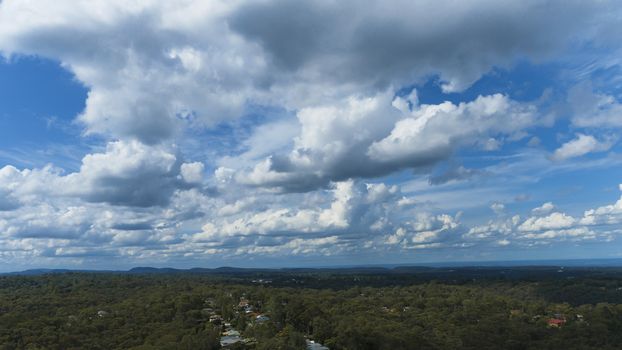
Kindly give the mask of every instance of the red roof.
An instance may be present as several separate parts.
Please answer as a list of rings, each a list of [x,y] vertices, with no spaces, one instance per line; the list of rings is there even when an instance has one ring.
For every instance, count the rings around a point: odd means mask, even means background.
[[[563,319],[551,318],[553,319],[549,319],[548,322],[549,325],[555,325],[557,326],[562,325],[567,321]]]

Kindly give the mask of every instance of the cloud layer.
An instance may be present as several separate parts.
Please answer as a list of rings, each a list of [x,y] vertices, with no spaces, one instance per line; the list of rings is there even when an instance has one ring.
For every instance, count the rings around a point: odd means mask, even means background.
[[[292,4],[286,1],[251,3],[236,1],[183,2],[174,4],[146,1],[127,3],[123,1],[87,2],[62,1],[52,4],[18,1],[3,1],[0,14],[0,50],[6,55],[40,55],[62,62],[89,90],[85,111],[78,117],[89,133],[101,133],[115,137],[133,137],[150,144],[172,137],[184,124],[207,125],[242,116],[248,103],[279,104],[289,108],[304,108],[326,100],[341,99],[354,93],[372,94],[379,88],[410,83],[432,74],[440,74],[445,91],[461,91],[495,66],[511,65],[518,55],[541,60],[566,49],[570,45],[590,41],[616,24],[607,14],[614,3],[556,2],[547,4],[480,1],[445,6],[437,1],[398,1],[391,3],[372,1],[363,6],[351,1],[329,2],[321,1]],[[604,115],[600,118],[606,123],[610,119]]]
[[[391,257],[415,260],[420,252],[438,251],[438,260],[457,252],[472,259],[505,249],[533,247],[568,242],[609,242],[617,239],[621,204],[602,205],[612,198],[604,194],[581,203],[565,194],[587,185],[591,194],[606,191],[588,178],[572,187],[566,177],[590,171],[601,179],[622,165],[616,135],[622,126],[619,30],[622,10],[617,2],[552,1],[548,2],[472,1],[283,1],[55,1],[0,1],[0,51],[8,66],[26,56],[57,62],[88,90],[84,110],[74,117],[82,138],[91,142],[75,169],[61,168],[51,158],[48,165],[25,168],[0,162],[0,261],[9,264],[108,264],[114,259],[128,264],[166,262],[182,264],[282,257],[344,257],[368,255],[369,261]],[[551,73],[551,79],[514,70],[525,65]],[[621,182],[611,176],[603,187]]]

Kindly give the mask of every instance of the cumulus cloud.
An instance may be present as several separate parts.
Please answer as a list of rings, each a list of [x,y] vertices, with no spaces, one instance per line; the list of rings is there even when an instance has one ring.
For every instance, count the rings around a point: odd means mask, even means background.
[[[603,206],[598,208],[585,211],[583,218],[581,219],[581,223],[588,225],[605,224],[618,224],[622,223],[622,196],[617,202],[611,205]],[[622,192],[622,184],[619,187]]]
[[[575,227],[577,228],[561,229],[554,229],[537,232],[533,232],[527,233],[521,236],[522,239],[542,240],[563,239],[583,240],[596,238],[597,234],[592,230],[587,227]]]
[[[389,131],[393,121],[397,120],[401,113],[391,105],[392,95],[389,91],[370,98],[361,98],[351,97],[337,105],[301,109],[297,114],[301,127],[300,135],[295,138],[294,150],[288,155],[275,155],[257,164],[251,172],[239,176],[238,180],[243,183],[262,186],[280,187],[286,190],[308,190],[326,185],[331,181],[340,181],[365,174],[372,176],[386,173],[385,169],[374,167],[363,152],[369,144]]]
[[[180,172],[181,172],[182,179],[188,183],[193,184],[200,184],[203,180],[204,164],[200,162],[193,162],[191,163],[185,163],[181,164]]]
[[[11,214],[20,218],[17,220],[12,220],[6,225],[4,233],[9,236],[21,238],[43,238],[72,239],[78,237],[86,232],[91,228],[91,222],[95,221],[92,215],[95,214],[90,212],[84,207],[78,207],[70,206],[66,208],[60,208],[49,204],[46,203],[31,207],[26,211],[23,210],[18,213]]]
[[[519,59],[539,63],[584,43],[598,48],[603,33],[615,33],[619,8],[614,2],[565,1],[543,4],[482,0],[460,3],[453,1],[369,1],[363,6],[355,1],[186,1],[171,3],[152,1],[28,1],[6,0],[0,2],[0,53],[11,62],[29,54],[53,60],[72,73],[88,91],[84,110],[76,117],[86,136],[96,134],[100,144],[84,155],[76,171],[66,171],[52,164],[29,169],[7,165],[0,169],[0,260],[41,258],[86,259],[93,256],[126,257],[133,261],[232,255],[309,254],[327,255],[368,250],[429,249],[486,242],[496,247],[522,242],[604,238],[599,225],[619,225],[622,203],[587,210],[581,218],[558,212],[549,202],[533,210],[530,217],[501,215],[485,224],[461,223],[461,215],[426,207],[428,199],[440,193],[401,193],[398,178],[380,178],[406,169],[415,172],[424,184],[454,186],[485,172],[462,165],[452,157],[464,151],[502,151],[517,140],[531,136],[530,147],[548,142],[529,131],[550,121],[539,112],[540,103],[487,91],[487,95],[461,98],[445,96],[455,102],[422,103],[413,87],[432,80],[445,93],[463,91],[493,68],[509,68]],[[620,128],[620,102],[612,92],[605,93],[581,84],[568,93],[573,128]],[[581,133],[553,153],[555,161],[611,149],[615,140]],[[234,146],[227,150],[202,147],[204,139],[223,137],[218,128],[231,130]],[[179,149],[190,133],[197,145],[190,156]],[[454,192],[445,194],[456,207],[467,205]],[[504,198],[490,198],[484,188],[479,207]],[[497,204],[491,208],[499,214],[504,208]],[[210,197],[208,184],[217,188]],[[597,135],[594,129],[582,132]]]
[[[160,147],[150,147],[136,141],[126,142],[119,141],[108,144],[106,152],[87,155],[83,160],[79,173],[69,175],[62,180],[70,184],[71,190],[90,202],[105,202],[119,205],[142,206],[162,205],[167,203],[170,196],[176,187],[179,165],[176,156],[165,149]]]
[[[347,249],[340,240],[338,236],[327,236],[329,237],[311,238],[296,238],[289,240],[279,240],[270,244],[265,245],[255,241],[252,245],[241,244],[233,250],[233,254],[242,256],[253,255],[261,255],[280,256],[285,255],[289,256],[302,255],[315,255],[319,254],[323,256],[329,256],[344,252]]]
[[[563,213],[558,212],[554,212],[544,217],[533,217],[526,220],[518,227],[518,231],[539,231],[556,229],[560,229],[572,227],[576,223],[574,218]]]
[[[588,227],[580,224],[578,220],[566,214],[557,212],[543,217],[530,217],[521,221],[520,216],[516,215],[508,219],[496,220],[491,221],[484,225],[477,225],[470,228],[463,236],[464,240],[476,242],[488,242],[494,245],[506,246],[511,244],[528,245],[567,240],[591,240],[599,238],[608,238],[607,234],[600,234]]]
[[[0,169],[0,184],[2,184],[0,187],[0,211],[7,211],[15,209],[20,206],[18,199],[13,196],[12,192],[17,184],[16,183],[15,178],[19,176],[19,171],[15,167],[11,166],[6,166]]]
[[[384,93],[370,98],[351,98],[337,106],[307,108],[299,111],[298,118],[301,124],[301,133],[295,140],[294,149],[287,155],[274,155],[260,162],[250,171],[238,174],[237,179],[241,183],[258,186],[277,187],[284,191],[305,191],[325,185],[331,181],[342,181],[349,178],[376,177],[406,168],[427,169],[443,160],[447,159],[460,147],[488,140],[492,136],[508,136],[533,126],[538,122],[535,106],[518,103],[502,95],[480,96],[473,101],[457,104],[446,102],[437,105],[417,104],[416,95],[411,95],[408,100],[398,97],[393,99],[393,93]],[[468,170],[463,170],[456,175],[468,176]]]
[[[237,214],[250,207],[258,200],[254,196],[249,198],[245,198],[238,200],[231,204],[228,204],[219,209],[218,214],[222,216],[229,216]]]
[[[385,242],[390,245],[400,244],[403,248],[410,249],[437,248],[442,246],[452,240],[452,235],[456,234],[456,229],[460,226],[459,219],[460,214],[453,216],[445,214],[436,215],[432,215],[428,213],[421,213],[416,216],[415,220],[405,222],[396,229],[394,233],[385,237]]]
[[[490,237],[505,236],[512,234],[519,223],[521,219],[519,215],[515,215],[510,218],[499,220],[494,221],[490,221],[484,225],[477,225],[470,228],[468,230],[464,235],[464,238],[469,239],[481,240],[486,239]],[[501,239],[507,241],[507,238]]]
[[[181,164],[176,155],[163,146],[149,146],[136,141],[115,141],[108,144],[105,152],[89,154],[84,157],[79,171],[64,175],[62,170],[49,166],[39,169],[25,169],[20,171],[11,166],[6,166],[0,170],[0,188],[23,201],[32,201],[50,196],[78,197],[87,202],[105,202],[110,204],[143,207],[158,205],[166,205],[175,190],[187,186],[178,178],[182,177],[185,181],[195,183],[200,180],[195,172],[202,170],[200,163],[187,163]]]
[[[86,107],[78,118],[86,127],[86,133],[97,133],[117,137],[135,137],[146,143],[155,143],[174,135],[184,123],[209,124],[239,116],[245,102],[253,93],[244,93],[248,88],[247,77],[264,65],[261,55],[226,29],[224,16],[232,6],[225,2],[189,2],[168,5],[150,1],[130,3],[122,2],[58,2],[51,6],[43,2],[2,1],[0,12],[0,50],[7,55],[39,55],[59,61],[77,77],[89,90]]]
[[[424,164],[437,158],[444,158],[453,151],[455,147],[475,141],[479,141],[483,136],[487,140],[488,136],[500,134],[505,135],[514,133],[533,125],[535,121],[535,107],[528,105],[521,105],[500,94],[488,96],[480,96],[473,101],[456,105],[447,101],[438,105],[422,105],[413,109],[410,116],[397,122],[390,134],[381,140],[370,145],[368,153],[371,159],[383,162],[404,162],[415,165]]]
[[[362,184],[350,180],[345,182],[335,183],[331,191],[333,198],[329,205],[322,207],[305,207],[304,203],[297,208],[281,207],[275,207],[257,211],[250,210],[242,212],[240,207],[247,206],[251,203],[245,200],[238,201],[231,205],[223,207],[220,211],[226,218],[214,218],[203,226],[201,232],[192,237],[196,240],[217,241],[225,237],[249,235],[283,234],[296,235],[326,234],[328,232],[338,232],[342,233],[355,232],[365,233],[371,231],[382,229],[385,223],[383,220],[388,216],[389,212],[385,204],[398,195],[398,189],[381,184]]]
[[[41,1],[6,1],[0,4],[0,50],[6,55],[39,55],[59,61],[89,89],[86,107],[78,118],[86,127],[86,132],[110,135],[115,138],[135,137],[146,143],[155,143],[172,136],[185,125],[209,125],[239,117],[250,102],[281,105],[291,109],[299,109],[363,91],[369,94],[393,85],[402,85],[432,74],[440,74],[444,91],[458,91],[467,87],[494,66],[511,65],[518,55],[538,60],[564,50],[571,40],[591,40],[599,30],[585,31],[584,26],[599,28],[613,25],[608,15],[611,5],[607,2],[590,3],[574,1],[541,6],[535,3],[511,3],[486,0],[445,6],[437,1],[397,1],[390,5],[380,1],[372,1],[364,6],[352,1],[329,2],[317,1],[295,4],[279,0],[256,3],[241,1],[187,1],[172,3],[145,1],[128,4],[124,1],[56,1],[54,5]]]
[[[555,209],[555,205],[551,202],[547,202],[542,205],[542,206],[532,209],[532,213],[536,215],[544,215],[548,214],[554,210]]]
[[[562,161],[567,159],[581,156],[593,152],[600,152],[609,150],[614,143],[610,140],[600,141],[591,135],[577,134],[576,138],[564,144],[554,152],[550,159],[557,161]]]
[[[510,218],[504,218],[490,221],[484,225],[474,225],[462,236],[466,241],[491,242],[501,245],[508,245],[514,243],[528,246],[540,242],[548,243],[567,240],[575,241],[590,240],[610,241],[619,231],[614,228],[622,222],[622,198],[615,203],[593,209],[586,210],[582,217],[574,217],[562,212],[553,212],[555,206],[550,202],[545,203],[541,206],[533,209],[532,212],[535,216],[528,217],[524,219],[517,215]]]

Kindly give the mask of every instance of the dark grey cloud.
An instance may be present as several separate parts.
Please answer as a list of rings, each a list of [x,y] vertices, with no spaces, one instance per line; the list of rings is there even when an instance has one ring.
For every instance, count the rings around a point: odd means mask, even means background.
[[[451,181],[460,181],[467,180],[475,176],[483,174],[482,170],[465,168],[464,166],[459,166],[455,164],[450,164],[443,167],[439,167],[429,178],[429,183],[433,185],[441,185],[447,183]]]
[[[70,1],[59,1],[54,4],[4,1],[0,13],[0,51],[4,55],[40,55],[61,62],[89,91],[85,109],[78,118],[88,133],[102,134],[112,138],[136,138],[150,145],[176,136],[185,127],[208,126],[240,117],[249,102],[295,109],[343,95],[343,91],[371,94],[392,85],[410,84],[429,75],[439,74],[448,90],[463,90],[494,66],[510,65],[518,58],[542,60],[572,44],[578,44],[614,29],[616,19],[608,14],[616,7],[614,2],[554,1],[549,2],[475,1],[464,2],[414,1],[299,1],[274,0],[258,2],[222,3],[212,7],[206,3],[163,4],[111,2],[98,10]],[[29,20],[18,21],[22,13],[30,13]]]
[[[85,233],[89,228],[89,223],[78,223],[75,225],[56,225],[53,223],[44,223],[40,222],[36,223],[28,222],[23,223],[15,237],[24,238],[35,238],[40,239],[44,238],[55,239],[75,239]]]
[[[333,31],[339,22],[347,18],[348,12],[346,7],[336,6],[319,3],[288,1],[275,1],[271,2],[250,4],[241,7],[233,14],[229,21],[232,28],[251,40],[260,42],[272,56],[277,65],[288,70],[296,70],[316,57],[333,51],[337,48],[333,40],[337,34]]]
[[[104,202],[114,205],[120,205],[140,207],[160,206],[164,206],[168,204],[173,193],[179,186],[180,182],[177,177],[174,171],[166,173],[154,172],[145,172],[122,177],[103,176],[95,178],[89,185],[90,189],[81,196],[85,201],[97,203]]]
[[[121,230],[131,231],[144,230],[148,230],[152,229],[152,223],[148,222],[137,222],[135,223],[118,223],[111,226],[112,229]]]
[[[543,58],[556,50],[562,49],[572,40],[582,40],[591,34],[583,28],[597,26],[605,14],[603,10],[608,4],[576,1],[536,2],[482,1],[443,4],[437,1],[343,1],[331,2],[321,1],[293,2],[285,0],[274,0],[241,6],[232,15],[229,22],[232,28],[247,38],[260,44],[278,65],[290,70],[306,68],[321,72],[324,80],[368,82],[376,86],[385,86],[396,80],[407,80],[421,74],[439,73],[459,90],[466,87],[494,65],[511,64],[516,57]]]

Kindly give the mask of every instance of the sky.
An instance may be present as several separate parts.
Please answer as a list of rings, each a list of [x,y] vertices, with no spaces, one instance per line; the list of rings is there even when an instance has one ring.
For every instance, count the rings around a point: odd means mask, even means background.
[[[293,267],[502,260],[622,258],[622,7],[618,1],[382,0],[253,1],[1,0],[0,5],[0,271],[41,268],[124,269],[135,266],[208,267]]]

